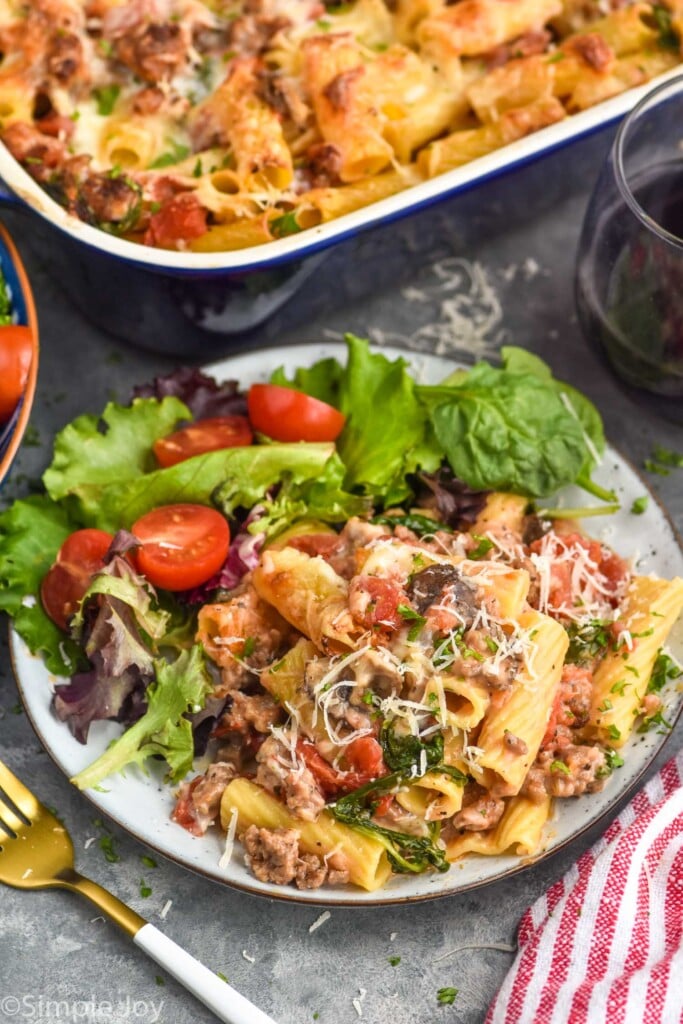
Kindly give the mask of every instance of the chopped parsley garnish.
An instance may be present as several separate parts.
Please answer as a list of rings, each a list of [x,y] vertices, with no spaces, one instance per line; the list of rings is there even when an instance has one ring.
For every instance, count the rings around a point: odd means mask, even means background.
[[[407,635],[408,642],[412,642],[416,640],[426,622],[426,618],[407,605],[401,604],[397,606],[397,611],[406,622],[411,622],[412,625]]]
[[[141,855],[141,861],[144,866],[150,868],[156,868],[158,865],[155,859],[150,856],[146,855]]]
[[[120,93],[120,86],[116,84],[112,84],[93,89],[92,95],[97,107],[97,111],[100,116],[109,116],[113,111]]]
[[[228,983],[228,979],[226,975],[222,972],[217,970],[216,975],[220,980],[221,980],[226,983]]]
[[[468,553],[468,558],[475,560],[482,559],[495,545],[490,539],[476,534],[472,534],[472,537],[478,542],[476,547]]]
[[[148,898],[152,893],[152,888],[145,883],[144,879],[140,879],[140,896],[144,898]]]
[[[643,495],[633,501],[630,511],[633,514],[639,515],[644,513],[648,506],[649,499],[647,495]]]
[[[567,775],[571,775],[570,770],[567,764],[562,761],[558,760],[553,760],[550,765],[550,772],[558,772]]]
[[[613,705],[612,701],[607,698],[606,697],[598,707],[598,711],[603,713],[612,709]]]
[[[200,158],[198,158],[192,171],[192,176],[199,179],[203,174],[203,167],[202,162]]]
[[[663,476],[668,476],[670,473],[670,469],[663,465],[659,464],[648,458],[644,460],[643,464],[646,471]]]
[[[165,985],[165,981],[163,977],[159,975],[155,975],[155,981],[157,986],[163,986]]]
[[[389,964],[393,967],[398,966],[401,961],[401,956],[392,956],[388,958]]]
[[[565,628],[570,640],[566,658],[567,661],[578,665],[582,665],[590,662],[607,651],[614,641],[610,629],[611,622],[594,619],[586,623],[571,623]]]
[[[113,48],[111,43],[108,39],[100,38],[97,43],[97,47],[101,55],[105,57],[110,57],[113,52]]]
[[[631,684],[622,679],[615,682],[610,688],[610,692],[622,696],[624,695],[625,691]]]
[[[458,630],[453,630],[435,649],[432,661],[435,668],[440,669],[450,666],[458,657],[471,658],[479,663],[485,661],[484,655],[467,645],[464,639],[464,627]]]
[[[242,657],[246,658],[250,657],[254,653],[256,646],[256,639],[252,636],[245,638],[243,648]]]
[[[656,693],[660,692],[668,680],[678,679],[683,674],[683,670],[679,664],[661,649],[660,649],[657,656],[647,688],[647,693]]]
[[[662,4],[655,4],[652,8],[652,17],[659,36],[658,41],[660,46],[666,49],[674,50],[678,53],[680,44],[678,37],[673,27],[671,11],[667,7]]]
[[[652,458],[657,462],[670,467],[677,468],[683,468],[683,454],[663,447],[664,446],[657,446],[652,453]]]
[[[297,220],[297,216],[295,211],[289,211],[279,217],[272,220],[269,224],[269,228],[272,235],[277,238],[281,238],[301,232],[302,229]]]
[[[674,727],[663,716],[663,710],[661,709],[654,714],[644,719],[641,725],[636,730],[640,734],[649,732],[653,726],[659,726],[658,733],[664,734],[670,731]]]
[[[611,748],[605,748],[604,753],[605,754],[606,766],[608,768],[610,773],[615,769],[624,765],[624,759],[619,754],[619,753]]]
[[[559,62],[565,58],[565,54],[562,50],[558,50],[549,57],[547,61],[548,64],[553,64]]]
[[[612,723],[608,727],[606,731],[609,738],[613,740],[617,740],[621,738],[621,732],[617,726]]]
[[[110,863],[116,863],[120,861],[120,856],[116,851],[114,845],[114,838],[110,835],[105,835],[99,838],[99,847],[103,852],[106,860]]]
[[[453,1004],[458,993],[458,989],[454,987],[442,987],[437,992],[437,1002],[442,1005],[451,1005]]]
[[[191,151],[189,147],[172,140],[167,140],[169,149],[154,160],[149,166],[150,169],[157,169],[177,164],[189,156]]]

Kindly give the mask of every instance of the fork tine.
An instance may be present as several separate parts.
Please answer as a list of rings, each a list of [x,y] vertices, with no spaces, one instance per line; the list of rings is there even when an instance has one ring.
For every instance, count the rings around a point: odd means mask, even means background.
[[[19,811],[30,821],[36,817],[41,808],[41,804],[33,794],[10,770],[0,759],[0,786],[11,800]]]
[[[0,789],[0,824],[7,830],[17,833],[26,827],[27,822],[18,816],[16,807],[3,789]]]

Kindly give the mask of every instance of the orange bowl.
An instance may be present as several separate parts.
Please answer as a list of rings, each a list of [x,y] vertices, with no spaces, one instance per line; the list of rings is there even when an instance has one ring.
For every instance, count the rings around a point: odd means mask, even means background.
[[[30,418],[37,382],[39,355],[39,334],[35,305],[29,282],[20,257],[11,238],[5,229],[0,224],[0,268],[10,291],[13,322],[19,324],[28,326],[31,335],[32,355],[29,372],[24,392],[13,414],[7,423],[0,425],[0,485],[4,482],[16,455]]]

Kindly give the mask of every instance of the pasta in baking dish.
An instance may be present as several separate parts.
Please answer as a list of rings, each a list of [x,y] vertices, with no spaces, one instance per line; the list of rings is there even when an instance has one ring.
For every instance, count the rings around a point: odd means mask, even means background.
[[[102,229],[151,246],[205,252],[251,247],[318,225],[461,165],[649,79],[680,63],[683,4],[678,0],[658,4],[609,0],[360,0],[340,3],[300,0],[0,0],[0,120],[2,141],[27,171],[73,214]]]
[[[226,599],[200,608],[198,637],[216,670],[215,697],[230,698],[212,733],[218,745],[213,765],[180,789],[174,819],[198,835],[219,815],[230,845],[236,834],[243,840],[252,872],[261,880],[310,888],[347,881],[372,892],[396,872],[443,871],[464,854],[528,856],[540,849],[553,798],[577,797],[602,789],[636,723],[662,713],[656,687],[649,685],[664,643],[683,606],[683,581],[635,576],[620,556],[565,521],[544,522],[526,514],[526,498],[491,492],[466,532],[451,532],[422,514],[383,516],[380,522],[352,518],[339,533],[318,524],[300,524],[262,551],[258,565]]]

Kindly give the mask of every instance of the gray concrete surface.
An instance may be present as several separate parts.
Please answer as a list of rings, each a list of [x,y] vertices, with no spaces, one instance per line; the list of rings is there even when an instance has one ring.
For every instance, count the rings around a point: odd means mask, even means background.
[[[119,861],[108,864],[97,841],[84,848],[88,838],[103,834],[92,808],[55,768],[33,734],[18,704],[2,624],[0,646],[0,750],[12,768],[49,804],[58,808],[74,837],[80,868],[135,907],[283,1024],[353,1024],[360,1019],[355,999],[367,1024],[479,1024],[512,959],[509,953],[477,948],[438,959],[460,944],[514,943],[518,921],[525,908],[569,867],[603,829],[597,828],[564,851],[513,878],[464,895],[424,904],[367,910],[335,909],[322,927],[309,931],[320,910],[259,899],[220,887],[160,859],[154,869],[142,864],[145,849],[110,823]],[[288,307],[255,335],[234,341],[238,347],[319,339],[350,330],[376,339],[471,356],[491,355],[505,342],[526,346],[545,356],[557,374],[587,392],[601,408],[609,437],[639,466],[657,443],[683,449],[683,430],[657,417],[620,386],[579,331],[574,312],[573,275],[579,224],[606,142],[605,138],[555,157],[428,214],[412,225],[414,245],[384,245],[376,234],[332,257]],[[87,905],[64,893],[23,893],[0,889],[0,1023],[14,1021],[206,1024],[214,1018]],[[26,492],[48,462],[53,433],[80,412],[97,411],[112,394],[124,400],[131,386],[177,362],[139,351],[92,328],[60,294],[30,246],[31,222],[13,213],[3,216],[25,257],[38,301],[42,339],[40,382],[30,439],[0,500]],[[650,480],[681,528],[683,524],[683,470]],[[459,989],[454,1005],[439,1006],[435,994],[444,985]],[[682,744],[683,724],[679,725],[653,771]],[[153,891],[146,899],[139,896],[142,877]],[[168,899],[174,901],[165,921],[158,917]]]

